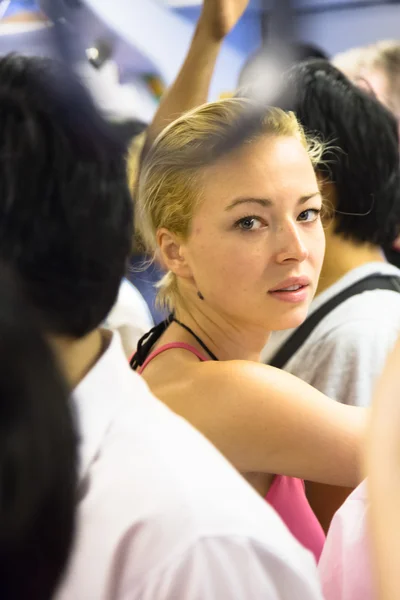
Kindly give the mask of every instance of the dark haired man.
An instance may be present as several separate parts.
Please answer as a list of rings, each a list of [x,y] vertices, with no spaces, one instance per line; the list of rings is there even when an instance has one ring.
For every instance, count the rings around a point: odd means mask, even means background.
[[[317,168],[328,214],[326,222],[326,252],[317,295],[311,307],[309,317],[320,307],[346,289],[369,276],[400,277],[400,271],[386,262],[381,248],[395,239],[400,221],[400,180],[398,139],[395,119],[382,105],[353,85],[344,75],[328,62],[315,60],[295,66],[288,74],[280,102],[282,107],[294,111],[306,130],[316,134],[331,146]],[[340,402],[361,406],[369,406],[374,382],[400,330],[400,295],[396,289],[382,289],[378,287],[361,293],[356,293],[338,305],[319,321],[301,345],[279,365]],[[266,362],[273,362],[277,351],[290,341],[293,332],[280,332],[272,335],[263,355]]]

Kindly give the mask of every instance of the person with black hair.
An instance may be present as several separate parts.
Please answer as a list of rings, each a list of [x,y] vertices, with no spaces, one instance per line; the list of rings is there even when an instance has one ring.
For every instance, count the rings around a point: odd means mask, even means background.
[[[315,60],[294,66],[287,75],[277,104],[294,112],[307,131],[312,131],[331,146],[330,157],[318,165],[319,180],[327,211],[325,222],[326,250],[316,297],[310,307],[308,319],[296,332],[290,330],[272,334],[262,356],[265,363],[277,366],[301,378],[330,397],[342,403],[358,406],[369,406],[375,382],[400,331],[400,298],[397,281],[400,277],[400,270],[386,262],[382,247],[393,242],[396,237],[400,220],[400,183],[398,135],[395,119],[382,105],[354,85],[329,62]],[[350,491],[339,491],[338,498],[332,489],[323,490],[312,483],[307,491],[312,505],[326,530],[334,513]]]
[[[152,396],[144,380],[130,369],[118,334],[100,328],[115,301],[131,247],[132,235],[132,203],[125,177],[125,146],[100,118],[84,89],[64,67],[49,61],[12,55],[0,58],[0,259],[14,268],[21,279],[22,289],[51,345],[72,392],[72,402],[76,412],[79,437],[78,527],[76,541],[69,568],[56,595],[57,600],[182,599],[256,598],[321,600],[314,559],[296,542],[271,508],[263,501],[206,439]],[[56,535],[64,525],[50,522],[52,529],[44,531]],[[21,597],[34,598],[29,592]]]
[[[372,274],[387,277],[400,277],[400,271],[385,261],[381,248],[395,239],[400,221],[400,178],[397,128],[395,120],[383,106],[356,87],[338,70],[327,61],[310,61],[294,67],[288,74],[278,104],[283,108],[292,110],[306,129],[317,135],[331,146],[331,156],[318,165],[319,180],[328,213],[325,224],[326,251],[316,299],[312,303],[309,316],[326,302],[354,284]],[[355,294],[323,318],[299,347],[295,347],[292,355],[285,356],[285,363],[280,366],[302,378],[331,397],[343,403],[366,406],[370,404],[373,384],[400,329],[400,296],[396,290],[373,289],[361,294]],[[265,349],[264,361],[275,364],[276,351],[290,342],[292,331],[274,334]]]
[[[69,403],[69,390],[60,373],[54,357],[35,320],[34,314],[25,303],[14,277],[3,267],[0,271],[0,459],[0,597],[4,600],[50,600],[58,586],[68,560],[74,532],[77,474],[77,439],[74,420]]]
[[[146,128],[146,123],[136,118],[136,92],[119,83],[118,68],[110,62],[100,70],[95,68],[88,60],[83,47],[78,51],[79,59],[75,67],[79,72],[85,85],[88,89],[102,112],[110,122],[113,133],[126,147],[127,151],[133,139],[141,134]],[[60,47],[55,44],[57,27],[40,11],[35,0],[26,0],[12,3],[5,10],[4,18],[0,22],[0,56],[15,51],[25,55],[54,58],[60,55]],[[147,304],[141,293],[127,277],[122,280],[116,302],[106,319],[106,326],[111,329],[116,329],[120,333],[126,355],[131,356],[139,339],[154,324]],[[68,36],[74,35],[72,30],[68,29]],[[68,43],[72,44],[77,41],[71,39]]]

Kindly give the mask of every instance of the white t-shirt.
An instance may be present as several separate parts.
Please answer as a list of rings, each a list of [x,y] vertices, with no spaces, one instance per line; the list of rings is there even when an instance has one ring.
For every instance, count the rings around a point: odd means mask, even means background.
[[[400,292],[388,290],[374,290],[355,295],[342,303],[322,319],[304,343],[283,368],[299,377],[330,397],[346,404],[361,406],[370,406],[374,382],[381,372],[388,354],[392,348],[400,332]],[[400,270],[385,262],[374,262],[353,270],[315,298],[311,305],[309,314],[311,314],[325,302],[356,282],[371,274],[386,274],[400,277]],[[273,332],[262,354],[263,362],[268,363],[280,347],[294,331]]]
[[[150,311],[146,302],[136,287],[127,280],[123,278],[119,291],[117,300],[104,325],[108,329],[118,331],[121,337],[126,357],[130,358],[136,350],[137,344],[141,337],[147,333],[154,325]]]
[[[142,378],[128,367],[118,335],[114,334],[107,350],[73,393],[81,437],[79,498],[77,535],[70,565],[56,600],[322,600],[315,562],[311,554],[300,546],[274,511],[205,438],[153,396]]]

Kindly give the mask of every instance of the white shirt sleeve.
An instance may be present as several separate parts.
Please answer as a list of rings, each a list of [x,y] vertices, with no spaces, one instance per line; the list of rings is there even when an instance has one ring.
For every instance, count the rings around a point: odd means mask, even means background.
[[[314,560],[308,553],[299,548],[297,553],[287,556],[278,556],[250,541],[239,537],[234,539],[221,539],[217,538],[203,539],[160,572],[154,574],[134,596],[134,600],[274,600],[323,600]]]
[[[329,397],[345,404],[357,406],[370,406],[375,381],[383,369],[387,356],[396,340],[396,330],[386,322],[381,323],[372,319],[368,321],[361,319],[350,323],[346,323],[337,327],[331,331],[309,350],[305,356],[300,351],[296,364],[301,365],[301,372],[296,365],[296,374]]]
[[[372,565],[370,554],[370,543],[368,534],[367,515],[368,504],[365,483],[362,483],[346,501],[333,518],[318,568],[325,600],[371,600],[375,598],[373,582],[371,577]]]

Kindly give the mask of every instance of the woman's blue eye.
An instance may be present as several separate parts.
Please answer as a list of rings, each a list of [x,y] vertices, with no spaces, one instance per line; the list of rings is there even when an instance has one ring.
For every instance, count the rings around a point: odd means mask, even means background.
[[[318,209],[308,209],[299,214],[298,221],[305,222],[311,222],[316,221],[321,211]]]
[[[236,225],[239,229],[246,231],[251,231],[257,229],[258,229],[263,226],[262,225],[261,220],[256,217],[246,217],[244,218],[239,220]]]

